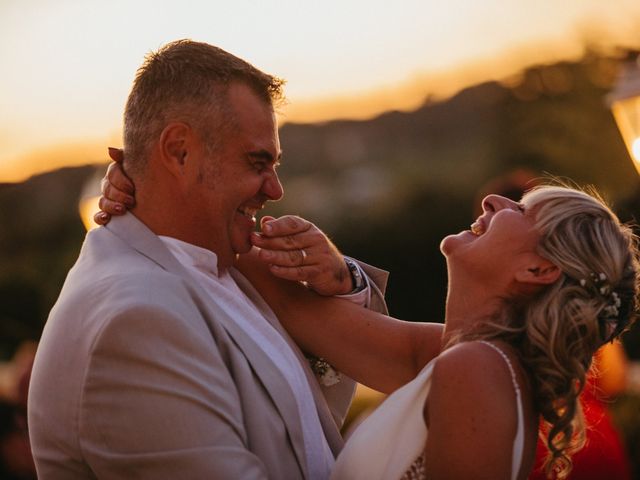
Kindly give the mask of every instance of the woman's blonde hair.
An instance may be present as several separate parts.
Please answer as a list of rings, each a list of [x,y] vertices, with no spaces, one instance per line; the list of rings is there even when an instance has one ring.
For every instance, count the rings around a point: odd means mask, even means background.
[[[531,297],[510,299],[506,313],[488,324],[483,331],[472,334],[472,338],[503,339],[515,347],[532,383],[535,407],[543,419],[542,435],[549,450],[546,466],[547,476],[565,477],[571,470],[571,454],[584,444],[585,425],[578,397],[585,384],[585,378],[595,352],[600,346],[616,337],[630,325],[635,318],[638,283],[638,260],[637,239],[629,226],[623,225],[595,191],[589,193],[563,186],[540,186],[525,194],[522,201],[527,211],[533,216],[536,227],[541,236],[537,252],[562,270],[560,278]]]

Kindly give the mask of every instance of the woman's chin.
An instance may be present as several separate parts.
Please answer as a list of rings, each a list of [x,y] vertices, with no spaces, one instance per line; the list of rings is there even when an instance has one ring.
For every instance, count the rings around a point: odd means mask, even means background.
[[[467,230],[456,234],[448,235],[441,241],[440,246],[440,251],[444,254],[442,255],[448,256],[455,252],[458,247],[462,245],[466,245],[475,240],[476,236],[471,233],[471,232]]]

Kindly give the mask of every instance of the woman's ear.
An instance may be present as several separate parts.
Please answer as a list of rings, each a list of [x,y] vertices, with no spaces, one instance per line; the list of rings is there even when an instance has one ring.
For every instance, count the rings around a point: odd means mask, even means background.
[[[536,254],[531,254],[530,258],[525,262],[523,262],[523,266],[517,271],[515,277],[518,282],[523,283],[537,285],[547,285],[555,282],[560,276],[562,272],[557,266],[548,260]]]

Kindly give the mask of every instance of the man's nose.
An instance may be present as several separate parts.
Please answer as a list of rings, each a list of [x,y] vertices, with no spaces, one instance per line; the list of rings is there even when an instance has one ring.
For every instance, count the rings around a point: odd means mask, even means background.
[[[278,175],[274,169],[269,175],[267,179],[265,179],[262,190],[269,200],[273,201],[277,201],[281,199],[284,193],[284,191]]]

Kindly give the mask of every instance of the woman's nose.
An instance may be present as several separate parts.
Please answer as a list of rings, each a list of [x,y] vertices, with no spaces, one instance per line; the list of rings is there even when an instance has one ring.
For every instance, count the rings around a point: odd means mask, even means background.
[[[518,210],[518,203],[512,200],[502,196],[494,194],[490,194],[483,199],[482,204],[483,211],[488,212],[495,212],[507,208],[514,209]]]

